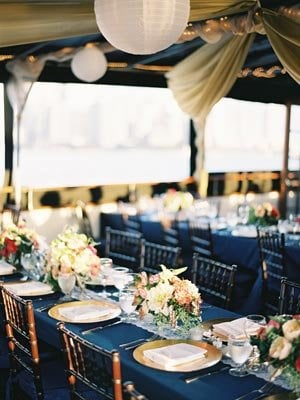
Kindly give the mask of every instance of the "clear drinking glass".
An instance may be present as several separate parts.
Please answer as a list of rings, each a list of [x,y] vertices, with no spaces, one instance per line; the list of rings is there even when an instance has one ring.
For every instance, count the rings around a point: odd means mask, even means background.
[[[115,296],[120,296],[120,292],[124,289],[128,281],[128,278],[127,273],[129,270],[128,268],[124,267],[114,267],[112,271],[112,276],[114,285],[118,290],[119,291],[112,294]]]
[[[265,326],[267,322],[265,316],[258,314],[251,314],[246,316],[245,325],[244,329],[245,331],[246,336],[251,340],[251,336],[255,336],[258,332],[259,328]],[[259,355],[260,357],[259,351],[257,346],[252,346],[252,351],[248,359],[247,364],[247,368],[249,371],[256,372],[260,370],[261,370],[262,366],[259,361]]]
[[[110,258],[100,258],[100,276],[103,289],[101,293],[99,293],[100,296],[106,298],[110,296],[110,295],[106,290],[107,283],[109,278],[111,277],[112,273],[113,260]]]
[[[125,321],[129,321],[133,319],[133,314],[136,308],[136,307],[133,303],[134,299],[134,295],[135,291],[131,289],[125,289],[120,293],[119,300],[119,304],[124,314],[120,317]]]
[[[64,302],[66,301],[70,301],[72,300],[71,293],[75,286],[76,281],[76,277],[74,273],[60,273],[58,276],[58,283],[61,290],[64,295],[64,296],[59,300]]]
[[[248,338],[239,338],[230,335],[228,342],[229,353],[231,358],[237,366],[229,370],[230,374],[237,377],[243,377],[248,375],[245,364],[252,351],[252,347]]]

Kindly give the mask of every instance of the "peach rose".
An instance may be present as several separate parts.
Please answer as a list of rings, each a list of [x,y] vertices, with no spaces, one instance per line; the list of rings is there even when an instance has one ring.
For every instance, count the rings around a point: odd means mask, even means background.
[[[292,320],[289,320],[282,325],[282,330],[285,338],[291,342],[296,339],[300,336],[300,321],[295,319],[290,319]]]
[[[270,347],[269,352],[270,357],[279,359],[280,360],[287,358],[290,353],[292,346],[290,342],[284,337],[280,336],[278,336],[272,343]]]

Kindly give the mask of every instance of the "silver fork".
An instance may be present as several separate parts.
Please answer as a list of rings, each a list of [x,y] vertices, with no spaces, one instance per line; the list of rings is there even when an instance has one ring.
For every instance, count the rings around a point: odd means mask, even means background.
[[[249,395],[254,394],[264,395],[269,393],[269,392],[273,387],[274,386],[272,382],[268,382],[264,384],[264,385],[257,389],[251,391],[235,399],[236,400],[242,400],[247,399]]]
[[[123,349],[128,350],[134,349],[134,348],[139,346],[140,345],[154,340],[159,338],[160,336],[156,334],[153,335],[149,337],[150,338],[144,339],[144,340],[134,344],[126,347]]]
[[[137,339],[136,339],[126,343],[119,344],[119,347],[124,348],[134,344],[145,340],[145,338],[139,338]]]

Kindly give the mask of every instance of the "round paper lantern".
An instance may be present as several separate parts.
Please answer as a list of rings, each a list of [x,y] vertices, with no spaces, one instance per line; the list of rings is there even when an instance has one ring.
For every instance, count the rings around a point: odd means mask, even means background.
[[[106,73],[107,67],[107,61],[102,51],[93,45],[87,45],[81,50],[76,53],[72,60],[71,65],[71,69],[74,75],[79,79],[83,81],[90,82],[96,81],[102,77]]]
[[[131,54],[150,54],[155,53],[168,47],[176,42],[183,32],[187,25],[190,11],[190,0],[95,0],[94,7],[97,24],[100,31],[109,43],[118,49]]]

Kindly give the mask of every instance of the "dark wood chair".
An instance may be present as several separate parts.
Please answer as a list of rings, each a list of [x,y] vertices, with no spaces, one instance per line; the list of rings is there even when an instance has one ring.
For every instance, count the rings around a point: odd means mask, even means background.
[[[287,280],[287,278],[281,278],[281,286],[279,300],[279,314],[300,314],[300,284],[298,283]]]
[[[140,270],[145,271],[152,274],[155,274],[161,271],[160,265],[162,264],[170,268],[175,268],[178,264],[178,260],[181,249],[180,247],[175,247],[162,245],[155,243],[146,241],[145,239],[142,239],[141,256]]]
[[[163,221],[161,222],[162,230],[162,232],[163,244],[167,246],[179,247],[179,239],[180,241],[178,223],[177,219],[173,219],[175,220],[171,220]]]
[[[35,324],[34,312],[33,305],[31,300],[25,300],[13,293],[0,282],[0,298],[4,310],[6,337],[7,337],[10,363],[10,374],[8,392],[7,398],[14,400],[18,396],[36,400],[67,399],[69,398],[67,383],[63,373],[63,364],[61,358],[61,354],[54,349],[51,351],[40,351],[40,344],[38,340]]]
[[[211,228],[210,223],[211,222],[200,219],[188,220],[188,227],[191,245],[192,251],[193,253],[197,253],[205,257],[214,258],[213,243]]]
[[[123,395],[124,400],[147,400],[147,398],[142,394],[136,390],[133,382],[129,381],[123,383]]]
[[[263,284],[263,308],[262,312],[266,315],[273,315],[278,312],[281,281],[282,278],[287,276],[287,273],[285,261],[285,238],[284,234],[272,231],[266,228],[257,228],[257,233]]]
[[[128,232],[139,234],[142,234],[142,223],[141,218],[139,214],[131,216],[132,215],[123,215],[124,226],[124,230]]]
[[[121,365],[119,352],[115,350],[109,351],[93,344],[76,335],[76,334],[65,327],[64,323],[58,323],[58,330],[65,361],[65,369],[68,381],[72,400],[104,399],[123,400],[145,399],[146,398],[136,391],[132,382],[122,384]]]
[[[233,265],[231,266],[203,256],[196,253],[193,254],[192,276],[192,281],[198,288],[204,301],[209,303],[226,309],[230,309],[232,305],[232,294],[235,281],[235,277],[237,269],[237,266]]]
[[[113,229],[109,227],[106,227],[105,234],[105,256],[111,258],[112,258],[114,264],[117,265],[127,267],[135,271],[139,270],[141,253],[142,234],[129,232]]]

